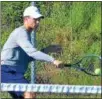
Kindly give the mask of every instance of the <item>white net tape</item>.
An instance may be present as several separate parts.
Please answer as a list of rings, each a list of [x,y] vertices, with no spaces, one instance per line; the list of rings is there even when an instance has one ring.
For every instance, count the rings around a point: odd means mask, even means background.
[[[14,83],[1,83],[1,88],[0,86],[1,91],[24,91],[33,92],[37,92],[42,93],[40,92],[45,93],[79,93],[86,94],[84,93],[89,94],[101,94],[102,86],[92,86],[78,85],[64,85],[54,84],[56,85],[52,84],[22,84],[16,83],[18,84]]]

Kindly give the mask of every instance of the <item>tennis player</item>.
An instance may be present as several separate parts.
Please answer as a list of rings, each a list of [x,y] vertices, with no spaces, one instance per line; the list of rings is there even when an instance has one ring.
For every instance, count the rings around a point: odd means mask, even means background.
[[[1,82],[4,83],[28,83],[29,85],[29,81],[23,77],[27,69],[28,65],[31,61],[36,60],[42,61],[49,62],[53,64],[57,67],[62,64],[62,61],[57,60],[53,58],[53,57],[46,54],[40,51],[39,51],[35,48],[33,46],[31,42],[31,33],[34,29],[35,32],[36,30],[39,25],[41,19],[45,17],[39,12],[38,8],[33,6],[29,6],[24,10],[23,17],[23,22],[24,22],[23,26],[21,26],[13,30],[3,47],[3,48],[1,52]],[[31,92],[17,92],[11,91],[9,92],[14,99],[20,98],[21,99],[26,98],[30,99],[30,98],[34,99],[36,98],[36,94]]]

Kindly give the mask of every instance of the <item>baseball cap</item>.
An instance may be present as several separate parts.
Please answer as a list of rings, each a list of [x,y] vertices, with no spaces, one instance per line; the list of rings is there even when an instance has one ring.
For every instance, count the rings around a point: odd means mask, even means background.
[[[37,7],[33,6],[30,6],[28,7],[24,10],[23,17],[28,16],[30,16],[36,19],[39,18],[43,18],[45,17],[41,14],[40,13],[39,9]]]

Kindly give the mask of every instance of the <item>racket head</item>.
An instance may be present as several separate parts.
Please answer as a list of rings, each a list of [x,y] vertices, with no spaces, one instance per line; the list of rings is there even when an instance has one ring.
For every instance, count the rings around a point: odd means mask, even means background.
[[[94,76],[101,76],[101,71],[102,58],[100,56],[94,55],[87,55],[85,56],[80,60],[74,64],[72,64],[72,67],[74,67],[86,73],[87,74]],[[96,73],[95,70],[97,69],[101,70],[99,71]],[[99,73],[98,74],[98,72],[99,72]]]

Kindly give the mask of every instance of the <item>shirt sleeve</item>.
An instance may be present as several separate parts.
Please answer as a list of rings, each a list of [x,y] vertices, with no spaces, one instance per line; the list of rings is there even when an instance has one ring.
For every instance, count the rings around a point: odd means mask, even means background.
[[[29,56],[37,60],[48,62],[53,62],[54,60],[54,58],[40,51],[39,51],[35,48],[33,46],[29,38],[29,34],[27,32],[23,31],[24,32],[18,33],[16,40],[17,38],[17,43]]]

